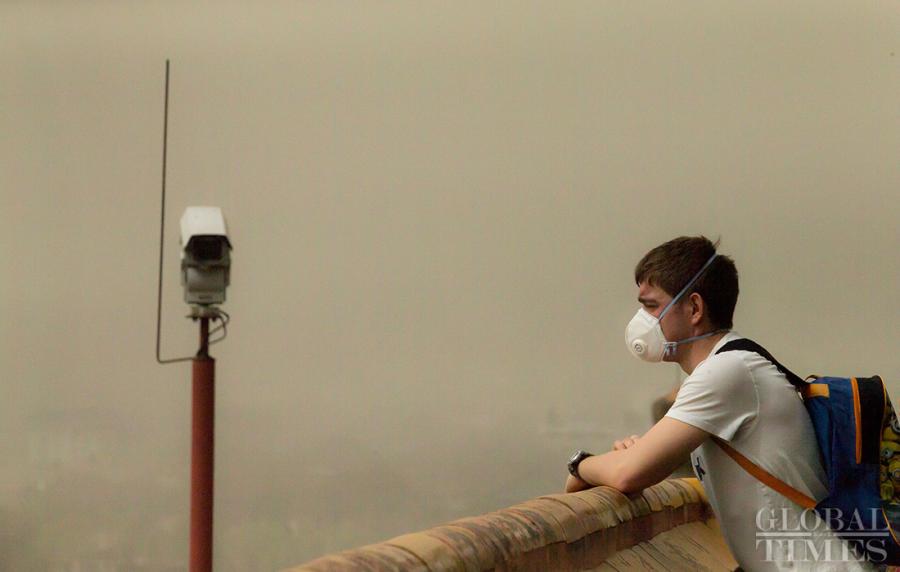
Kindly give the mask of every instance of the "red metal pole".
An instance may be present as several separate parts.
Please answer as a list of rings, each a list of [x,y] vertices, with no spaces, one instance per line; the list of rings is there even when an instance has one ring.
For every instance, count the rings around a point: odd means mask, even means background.
[[[214,447],[214,386],[215,360],[208,355],[209,329],[209,318],[203,317],[200,326],[200,349],[193,361],[192,374],[192,429],[191,474],[190,541],[190,572],[212,572],[213,489]]]

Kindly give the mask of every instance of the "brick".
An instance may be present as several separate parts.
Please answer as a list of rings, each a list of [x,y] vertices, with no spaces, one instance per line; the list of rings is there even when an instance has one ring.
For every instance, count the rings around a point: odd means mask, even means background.
[[[385,542],[389,545],[402,548],[407,550],[421,559],[431,572],[445,572],[465,570],[465,566],[459,555],[438,539],[423,533],[410,533],[393,538]]]
[[[301,566],[287,570],[286,572],[349,572],[356,569],[354,561],[337,554],[320,557]]]
[[[539,509],[521,504],[506,509],[506,511],[514,513],[528,519],[538,527],[547,545],[548,544],[565,541],[565,532],[560,524],[555,518]]]
[[[396,570],[404,572],[427,572],[427,568],[422,560],[408,551],[402,548],[393,546],[383,543],[365,545],[358,550],[374,554],[381,558],[385,564],[384,570]]]
[[[499,547],[495,546],[493,541],[487,538],[481,533],[480,529],[473,529],[473,527],[455,524],[443,525],[443,529],[451,529],[461,536],[469,540],[470,546],[481,569],[489,569],[502,559],[502,554]]]
[[[648,504],[651,511],[656,512],[664,509],[665,505],[658,490],[654,487],[650,487],[641,491],[640,495]]]
[[[680,527],[658,535],[646,543],[653,546],[667,556],[673,568],[677,567],[681,569],[695,570],[699,569],[720,570],[728,569],[720,559],[706,547],[698,543],[692,536],[692,527]]]
[[[505,509],[486,514],[476,519],[463,519],[452,522],[451,526],[464,528],[467,532],[482,541],[487,541],[488,546],[482,545],[482,554],[481,561],[490,566],[517,558],[521,555],[547,544],[548,540],[542,528],[524,516]]]
[[[581,523],[585,536],[602,528],[605,528],[605,519],[598,513],[595,505],[579,497],[572,494],[560,494],[538,497],[542,499],[548,499],[563,504],[577,516]]]
[[[595,513],[598,517],[602,528],[608,528],[616,526],[622,521],[617,514],[614,506],[603,498],[588,491],[582,491],[570,494],[567,496],[578,498],[587,504],[593,507]]]
[[[482,570],[480,554],[475,544],[475,540],[463,529],[457,527],[445,526],[439,526],[423,531],[423,534],[431,536],[442,542],[457,555],[467,572],[476,572]]]
[[[634,510],[631,503],[627,497],[617,490],[607,487],[596,487],[594,488],[585,490],[583,493],[594,496],[598,501],[603,503],[610,507],[620,522],[627,521],[634,517]]]
[[[563,539],[567,542],[573,542],[582,538],[587,534],[584,524],[581,519],[579,514],[574,511],[565,504],[552,499],[542,498],[538,498],[515,506],[517,507],[526,508],[532,508],[541,512],[550,518],[555,519],[562,529],[563,533]]]

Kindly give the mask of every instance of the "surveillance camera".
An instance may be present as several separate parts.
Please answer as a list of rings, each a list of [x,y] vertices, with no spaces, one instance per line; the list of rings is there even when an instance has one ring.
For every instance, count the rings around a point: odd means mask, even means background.
[[[195,206],[186,209],[181,219],[181,282],[184,289],[184,299],[188,304],[206,306],[223,303],[225,299],[225,292],[230,280],[230,252],[232,248],[227,233],[224,217],[219,207]]]

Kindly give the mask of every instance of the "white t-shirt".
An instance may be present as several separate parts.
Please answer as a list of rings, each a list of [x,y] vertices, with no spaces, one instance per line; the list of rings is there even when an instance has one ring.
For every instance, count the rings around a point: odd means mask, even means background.
[[[799,396],[783,374],[762,356],[749,351],[731,351],[714,355],[728,341],[744,337],[731,330],[717,342],[710,353],[684,381],[667,415],[718,436],[756,464],[788,484],[818,501],[827,496],[827,478],[820,461],[816,439],[810,418]],[[724,537],[736,560],[745,571],[794,570],[878,570],[869,562],[858,562],[846,543],[834,534],[812,509],[807,511],[747,473],[710,438],[691,453],[691,463],[718,520]]]

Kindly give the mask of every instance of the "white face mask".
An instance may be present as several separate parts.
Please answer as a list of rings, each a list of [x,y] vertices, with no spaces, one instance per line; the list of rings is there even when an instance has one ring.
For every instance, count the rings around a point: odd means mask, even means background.
[[[634,356],[650,362],[657,362],[661,361],[666,351],[666,340],[659,323],[659,319],[652,315],[641,307],[626,327],[626,339],[629,349]]]
[[[721,329],[700,335],[673,342],[667,342],[659,322],[670,309],[696,281],[716,257],[716,252],[671,301],[664,308],[657,318],[641,307],[626,327],[626,341],[629,351],[635,356],[648,362],[660,362],[663,358],[674,354],[678,345],[692,342],[696,340],[708,337],[727,330]]]

